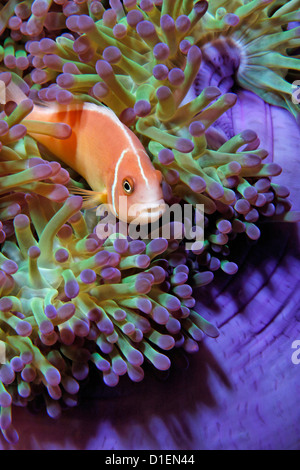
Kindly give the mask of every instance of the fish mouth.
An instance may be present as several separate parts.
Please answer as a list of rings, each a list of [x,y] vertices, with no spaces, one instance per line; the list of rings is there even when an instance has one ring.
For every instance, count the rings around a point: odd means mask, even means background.
[[[142,225],[154,222],[160,218],[166,210],[167,205],[163,199],[159,200],[145,203],[133,204],[130,208],[128,215],[129,222]]]

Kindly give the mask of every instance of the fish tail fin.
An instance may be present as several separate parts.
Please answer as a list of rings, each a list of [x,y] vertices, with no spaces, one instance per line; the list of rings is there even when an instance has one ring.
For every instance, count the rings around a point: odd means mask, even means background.
[[[4,105],[9,102],[12,101],[19,105],[22,101],[27,100],[30,92],[30,88],[26,82],[19,76],[15,73],[6,71],[4,68],[0,67],[0,81],[1,89],[0,104]],[[48,103],[41,102],[37,95],[34,99],[34,103],[49,107]]]
[[[0,78],[2,87],[1,89],[2,93],[1,100],[1,104],[5,104],[10,101],[13,101],[18,104],[27,99],[30,89],[26,82],[14,72],[7,72],[4,68],[0,67],[1,78]]]
[[[28,99],[27,95],[23,92],[19,86],[12,81],[11,81],[7,87],[6,88],[6,102],[11,101],[13,101],[19,104],[23,101],[27,99]]]
[[[85,209],[96,209],[98,205],[103,204],[107,202],[107,193],[106,191],[100,192],[77,187],[77,186],[70,184],[68,188],[71,194],[81,195],[83,199],[83,203],[82,208]]]

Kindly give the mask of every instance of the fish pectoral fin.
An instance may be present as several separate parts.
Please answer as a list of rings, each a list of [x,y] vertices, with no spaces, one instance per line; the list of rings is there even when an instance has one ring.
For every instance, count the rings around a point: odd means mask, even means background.
[[[93,197],[90,198],[83,201],[82,208],[85,209],[94,209],[96,210],[99,205],[104,204],[107,202],[107,194],[106,192],[104,193],[98,193]]]
[[[83,199],[83,203],[82,208],[85,209],[92,209],[97,207],[98,205],[107,203],[107,193],[106,191],[100,192],[77,187],[77,186],[73,185],[69,185],[68,188],[71,194],[81,195]]]

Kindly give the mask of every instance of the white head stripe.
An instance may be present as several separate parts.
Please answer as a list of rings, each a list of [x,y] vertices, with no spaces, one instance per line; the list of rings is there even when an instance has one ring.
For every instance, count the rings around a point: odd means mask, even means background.
[[[111,192],[112,194],[112,204],[116,215],[118,216],[115,205],[115,194],[117,186],[118,179],[118,175],[119,167],[125,155],[130,149],[128,148],[126,148],[121,154],[117,162],[115,169],[114,175],[114,179]]]
[[[136,155],[140,171],[143,178],[145,182],[147,187],[149,187],[148,180],[145,175],[144,170],[141,163],[140,158],[140,157],[136,151],[135,150],[135,155]]]

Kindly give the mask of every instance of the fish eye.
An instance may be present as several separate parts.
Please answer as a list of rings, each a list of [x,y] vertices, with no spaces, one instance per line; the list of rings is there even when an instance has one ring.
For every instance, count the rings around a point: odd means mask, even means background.
[[[122,183],[123,191],[124,189],[125,194],[130,194],[132,193],[134,188],[133,181],[132,182],[131,178],[125,178]]]

